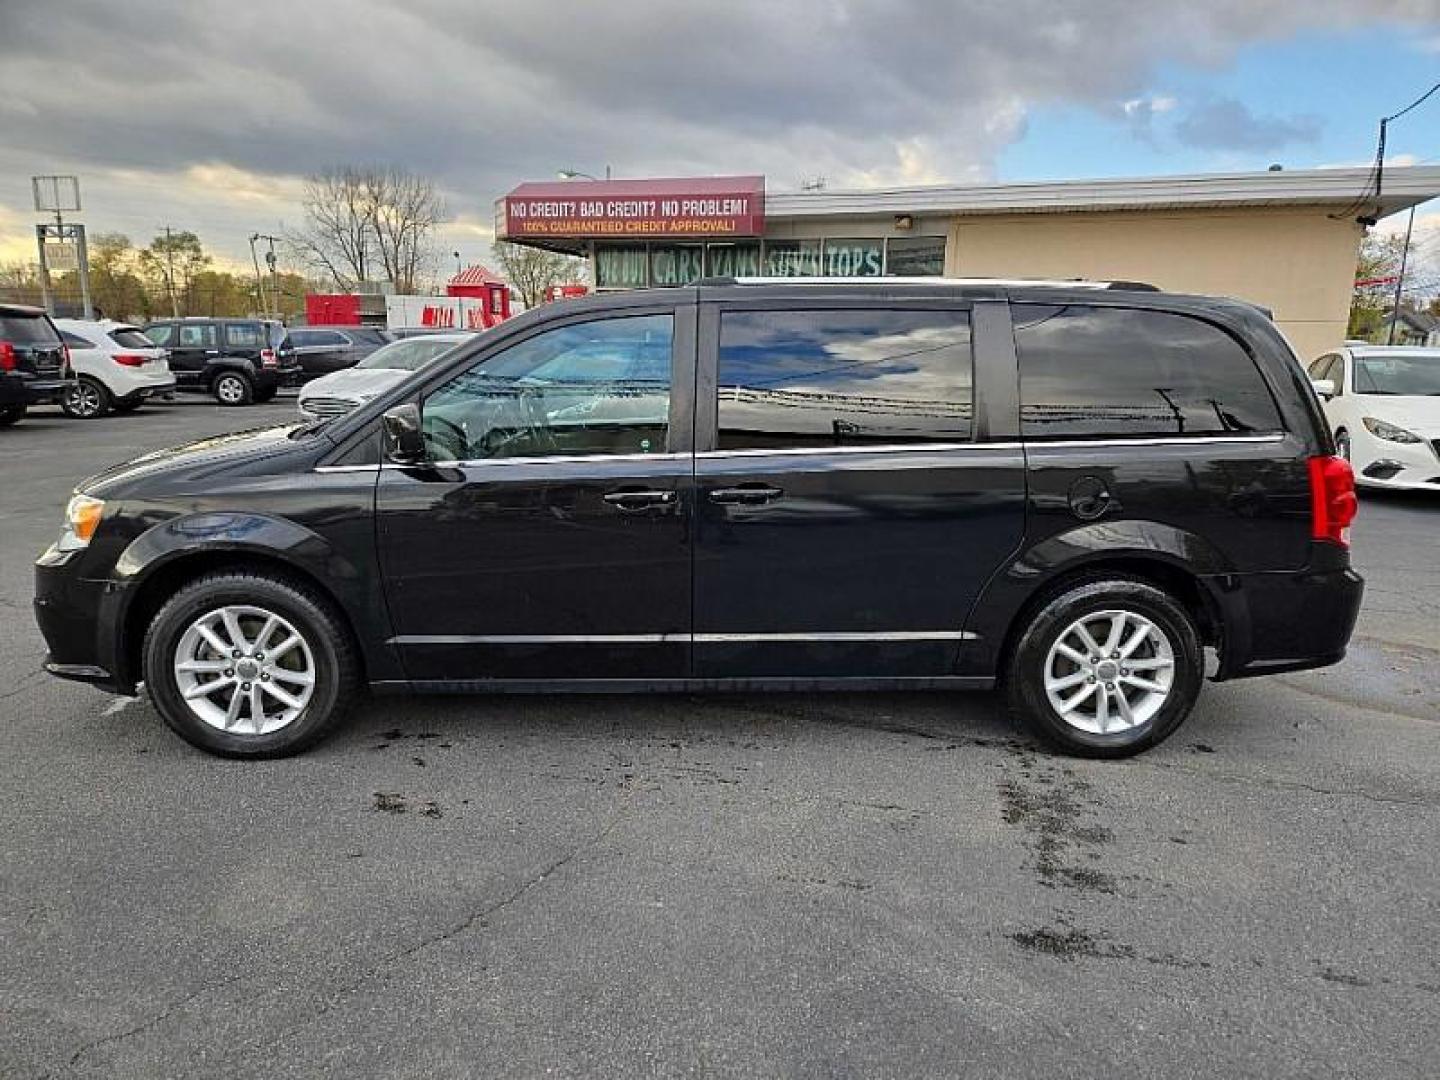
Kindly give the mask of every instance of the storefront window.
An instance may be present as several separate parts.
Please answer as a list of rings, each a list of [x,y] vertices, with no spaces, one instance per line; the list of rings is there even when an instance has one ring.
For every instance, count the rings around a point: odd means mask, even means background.
[[[655,286],[680,286],[694,283],[703,276],[703,247],[699,245],[657,245],[651,246],[651,280]]]
[[[944,272],[946,238],[942,236],[908,236],[904,237],[892,237],[887,243],[886,274],[896,276],[941,276]]]
[[[758,243],[733,243],[731,244],[710,244],[707,248],[708,275],[715,276],[748,277],[760,275],[760,247]]]
[[[881,275],[883,263],[883,241],[879,239],[826,239],[824,251],[824,272],[826,276],[846,277],[851,276],[867,277]]]
[[[821,245],[819,240],[803,240],[799,241],[766,241],[764,255],[765,275],[782,277],[817,276],[821,275]]]
[[[644,288],[648,283],[648,255],[644,245],[629,246],[613,246],[601,247],[596,250],[595,266],[596,284],[598,288]]]

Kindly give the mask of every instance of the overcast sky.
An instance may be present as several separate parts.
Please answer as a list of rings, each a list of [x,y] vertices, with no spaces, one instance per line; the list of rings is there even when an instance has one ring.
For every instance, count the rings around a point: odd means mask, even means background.
[[[1375,123],[1440,77],[1440,0],[1206,0],[1194,3],[1076,0],[728,0],[724,2],[395,0],[0,0],[0,263],[33,256],[32,173],[79,173],[91,232],[121,230],[143,245],[164,224],[195,230],[218,255],[248,261],[247,236],[298,222],[297,196],[305,173],[342,163],[400,163],[437,179],[454,214],[441,241],[474,262],[487,255],[493,200],[522,180],[552,178],[559,167],[627,176],[764,173],[773,191],[822,175],[830,187],[1149,174],[1364,162],[1373,152]],[[1404,161],[1440,158],[1440,101],[1396,124],[1391,150]]]

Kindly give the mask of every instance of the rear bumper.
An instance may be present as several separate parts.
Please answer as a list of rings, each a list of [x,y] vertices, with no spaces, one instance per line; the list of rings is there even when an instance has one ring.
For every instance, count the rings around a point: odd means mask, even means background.
[[[0,374],[0,406],[19,405],[59,404],[70,381],[59,377],[36,377],[14,373]]]
[[[1333,565],[1334,560],[1345,561],[1336,548],[1333,556],[1327,551],[1314,569],[1307,571],[1218,576],[1204,579],[1219,607],[1222,627],[1221,664],[1215,677],[1218,681],[1328,666],[1344,658],[1365,591],[1362,577],[1347,565]]]

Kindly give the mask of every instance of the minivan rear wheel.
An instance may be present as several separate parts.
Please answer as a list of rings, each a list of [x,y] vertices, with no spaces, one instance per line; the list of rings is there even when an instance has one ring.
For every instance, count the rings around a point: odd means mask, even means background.
[[[1005,679],[1011,712],[1041,738],[1064,751],[1086,757],[1117,758],[1136,754],[1164,740],[1184,721],[1194,705],[1203,675],[1203,652],[1195,622],[1185,608],[1166,592],[1146,582],[1118,577],[1077,582],[1045,603],[1025,628],[1013,652]]]
[[[221,756],[256,758],[282,756],[299,752],[320,739],[352,706],[360,688],[360,665],[350,633],[327,600],[300,584],[265,574],[221,571],[201,577],[171,596],[153,619],[143,644],[143,667],[148,694],[168,726],[193,746]]]

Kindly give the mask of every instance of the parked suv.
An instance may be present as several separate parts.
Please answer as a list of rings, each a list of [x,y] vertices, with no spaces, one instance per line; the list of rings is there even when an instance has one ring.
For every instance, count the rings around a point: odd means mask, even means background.
[[[275,320],[214,318],[185,318],[152,322],[145,327],[145,335],[158,346],[168,350],[170,368],[176,379],[177,389],[210,393],[221,404],[234,407],[273,400],[280,387],[298,382],[302,369],[292,346],[287,344],[284,325]]]
[[[68,350],[75,377],[62,400],[62,408],[66,415],[79,419],[95,419],[112,410],[122,413],[134,411],[151,397],[170,393],[175,388],[175,379],[169,370],[165,350],[153,345],[141,330],[131,325],[110,320],[57,319],[55,323]]]
[[[0,427],[10,426],[21,420],[31,405],[60,403],[70,383],[68,353],[56,328],[43,309],[16,304],[0,304]]]
[[[303,383],[351,367],[392,340],[383,328],[366,326],[313,326],[290,328],[285,343],[293,349],[302,367],[300,379]]]
[[[1131,754],[1164,740],[1192,710],[1211,648],[1219,680],[1328,665],[1342,659],[1363,592],[1347,551],[1354,487],[1299,363],[1263,311],[1241,302],[1095,285],[885,280],[737,283],[603,295],[531,311],[480,336],[346,415],[289,429],[238,433],[120,465],[83,483],[70,503],[60,540],[38,560],[36,605],[52,673],[132,694],[141,680],[167,723],[192,744],[222,755],[287,754],[312,743],[347,713],[362,687],[424,691],[1003,688],[1016,715],[1061,750],[1106,758]]]

